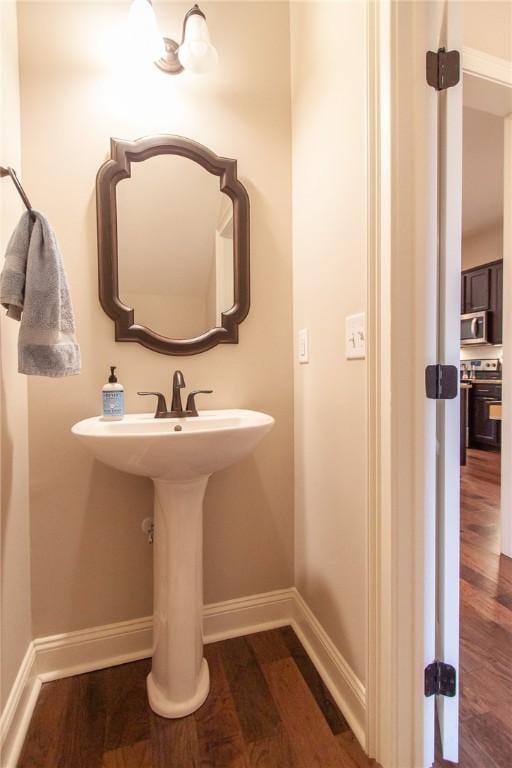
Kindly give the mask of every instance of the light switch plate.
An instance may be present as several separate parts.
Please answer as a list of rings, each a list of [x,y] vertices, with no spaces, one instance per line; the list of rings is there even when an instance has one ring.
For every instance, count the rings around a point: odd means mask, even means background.
[[[309,362],[309,329],[302,329],[298,331],[298,361],[301,365]]]
[[[346,317],[345,326],[345,355],[347,359],[364,359],[366,356],[366,330],[365,313],[358,314]]]

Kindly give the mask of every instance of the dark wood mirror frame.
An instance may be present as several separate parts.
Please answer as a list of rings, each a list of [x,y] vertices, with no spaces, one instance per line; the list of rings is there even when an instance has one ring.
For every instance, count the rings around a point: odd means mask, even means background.
[[[100,303],[106,313],[115,323],[115,341],[135,341],[156,352],[171,355],[191,355],[206,351],[220,343],[238,343],[238,326],[247,316],[250,305],[250,248],[249,199],[245,188],[237,178],[237,160],[219,157],[203,145],[182,137],[170,135],[155,135],[128,142],[111,138],[111,158],[101,166],[96,181],[99,288]],[[134,322],[134,309],[123,304],[119,297],[118,264],[117,213],[116,188],[118,182],[131,176],[131,162],[140,162],[155,156],[165,154],[179,155],[195,162],[220,179],[220,191],[225,193],[231,198],[233,206],[234,294],[233,306],[222,314],[222,327],[213,328],[192,339],[170,339]]]

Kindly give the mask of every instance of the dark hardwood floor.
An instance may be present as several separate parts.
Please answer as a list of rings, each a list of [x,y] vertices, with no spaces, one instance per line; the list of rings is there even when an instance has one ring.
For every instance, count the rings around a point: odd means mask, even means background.
[[[500,486],[500,453],[472,449],[468,451],[467,466],[461,468],[461,618],[460,681],[461,687],[460,768],[512,768],[512,560],[500,554],[499,540]],[[439,759],[436,763],[437,768],[454,765]]]
[[[149,659],[45,684],[42,688],[17,768],[365,768],[376,765],[366,757],[292,629],[287,627],[205,646],[211,677],[211,692],[205,704],[193,715],[177,720],[167,720],[152,713],[147,702],[145,680],[150,668]]]
[[[366,757],[291,628],[285,628],[208,645],[205,650],[211,673],[211,693],[206,703],[194,715],[178,720],[167,720],[152,714],[147,702],[145,680],[151,663],[147,660],[44,684],[17,768],[365,768],[376,765]],[[500,457],[497,453],[469,450],[467,466],[462,468],[461,521],[461,735],[460,768],[512,768],[512,560],[499,555],[499,507]],[[454,765],[438,759],[436,768]]]

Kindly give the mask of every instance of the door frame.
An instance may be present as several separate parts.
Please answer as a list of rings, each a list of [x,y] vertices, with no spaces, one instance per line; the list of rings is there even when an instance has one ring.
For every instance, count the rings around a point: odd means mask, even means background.
[[[368,365],[368,447],[368,523],[369,607],[367,683],[367,752],[385,768],[426,768],[434,741],[434,699],[424,699],[424,667],[435,658],[435,625],[427,618],[434,616],[435,599],[434,546],[435,514],[435,457],[430,449],[436,431],[436,403],[425,396],[424,365],[436,362],[436,339],[431,330],[436,324],[437,261],[436,234],[430,225],[436,213],[437,124],[433,104],[437,96],[425,81],[425,56],[431,36],[431,3],[397,3],[386,0],[369,4],[369,82],[368,105],[369,124]]]
[[[425,16],[427,3],[369,2],[368,16],[368,310],[367,431],[369,451],[368,476],[368,609],[367,710],[366,732],[368,753],[385,768],[427,768],[433,760],[432,712],[425,708],[423,666],[435,658],[435,631],[427,625],[435,595],[435,574],[430,572],[434,520],[432,491],[434,466],[425,448],[435,424],[435,404],[425,399],[423,377],[425,361],[435,362],[435,339],[430,339],[436,254],[428,227],[434,199],[429,169],[436,161],[428,153],[428,138],[435,129],[428,119],[428,95],[417,86],[424,81],[424,56],[427,49]],[[463,72],[512,86],[511,63],[471,49],[463,49]],[[504,317],[512,311],[512,217],[505,217],[504,248],[511,268],[504,267]],[[505,471],[508,489],[502,490],[502,503],[511,510],[503,535],[512,554],[512,482]],[[512,430],[506,430],[501,461],[512,461]],[[507,120],[505,146],[512,165],[512,116]],[[504,357],[512,362],[512,334],[504,331]],[[512,387],[508,387],[503,400],[503,413],[512,415]],[[512,210],[512,179],[505,179],[505,204]]]

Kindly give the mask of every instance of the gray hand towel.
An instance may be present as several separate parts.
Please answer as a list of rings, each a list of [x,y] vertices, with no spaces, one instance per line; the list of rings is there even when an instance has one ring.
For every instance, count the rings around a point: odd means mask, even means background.
[[[45,217],[35,211],[35,221],[32,220],[29,212],[24,213],[7,246],[4,268],[0,277],[0,302],[7,310],[7,316],[21,321],[18,343],[18,369],[21,374],[61,377],[80,373],[80,350],[75,338],[74,320],[68,286],[61,257],[55,235]]]

